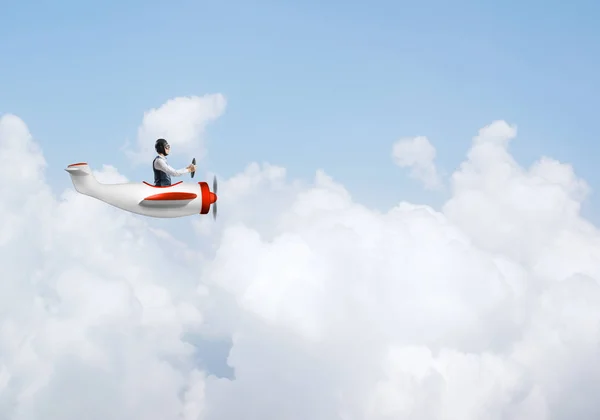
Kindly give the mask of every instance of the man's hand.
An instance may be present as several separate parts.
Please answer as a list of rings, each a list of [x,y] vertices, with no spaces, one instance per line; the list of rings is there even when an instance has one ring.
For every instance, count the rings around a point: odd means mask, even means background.
[[[196,165],[190,164],[187,168],[190,173],[191,171],[191,173],[196,171]]]

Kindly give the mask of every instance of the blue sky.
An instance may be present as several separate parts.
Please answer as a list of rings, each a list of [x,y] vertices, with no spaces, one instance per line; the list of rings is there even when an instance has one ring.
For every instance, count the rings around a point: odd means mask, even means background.
[[[43,147],[49,164],[48,175],[57,192],[72,185],[63,167],[75,161],[113,164],[130,179],[151,180],[150,166],[132,168],[120,148],[127,139],[133,140],[144,111],[177,96],[222,92],[229,102],[224,116],[208,127],[209,156],[200,169],[230,176],[254,161],[267,161],[287,167],[291,176],[311,177],[320,167],[345,184],[357,200],[384,209],[403,199],[438,205],[444,195],[426,193],[390,160],[391,144],[401,136],[427,135],[438,150],[438,164],[448,173],[461,161],[476,130],[496,119],[504,119],[519,126],[519,137],[511,147],[519,160],[526,164],[544,154],[575,164],[576,171],[596,189],[600,178],[595,170],[598,152],[597,105],[600,92],[600,4],[590,1],[558,2],[449,2],[437,1],[405,2],[230,1],[212,2],[110,1],[95,4],[71,1],[33,2],[25,1],[3,3],[0,18],[0,112],[12,112],[23,118]],[[190,157],[174,154],[170,161],[176,166],[187,166]],[[593,196],[588,214],[600,208],[600,199]]]

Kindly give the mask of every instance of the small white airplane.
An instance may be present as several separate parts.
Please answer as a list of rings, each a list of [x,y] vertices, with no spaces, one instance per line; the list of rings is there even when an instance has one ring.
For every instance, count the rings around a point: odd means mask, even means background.
[[[76,163],[68,166],[65,170],[70,174],[74,187],[80,193],[95,198],[120,209],[144,216],[159,218],[174,218],[209,213],[212,204],[213,215],[216,219],[217,207],[217,183],[215,176],[213,180],[213,191],[211,192],[208,183],[202,182],[191,184],[180,181],[170,186],[158,187],[146,182],[138,183],[102,184],[96,179],[87,163]]]

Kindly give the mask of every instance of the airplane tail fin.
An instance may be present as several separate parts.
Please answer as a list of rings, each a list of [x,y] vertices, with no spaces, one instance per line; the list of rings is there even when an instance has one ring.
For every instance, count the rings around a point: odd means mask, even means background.
[[[74,186],[77,191],[85,195],[92,195],[96,189],[99,183],[94,176],[88,164],[86,163],[78,163],[69,165],[65,170],[70,174]]]

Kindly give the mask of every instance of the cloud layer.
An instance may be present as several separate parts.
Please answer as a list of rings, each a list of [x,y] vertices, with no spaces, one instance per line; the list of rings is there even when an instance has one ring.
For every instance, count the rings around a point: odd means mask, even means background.
[[[399,419],[529,420],[600,418],[600,364],[597,357],[600,326],[600,235],[597,228],[579,216],[579,208],[589,189],[569,166],[545,157],[529,168],[521,168],[506,149],[517,131],[500,120],[479,131],[465,161],[451,177],[452,196],[441,211],[405,202],[383,214],[356,203],[343,186],[321,171],[310,184],[287,180],[284,168],[254,165],[219,185],[220,217],[217,225],[208,218],[190,220],[198,230],[198,249],[190,249],[165,233],[151,228],[150,220],[131,215],[69,190],[60,197],[53,196],[44,177],[46,162],[25,124],[16,116],[6,115],[0,118],[0,148],[14,158],[14,167],[0,167],[5,182],[0,186],[0,263],[3,269],[0,303],[0,418],[15,420],[50,419],[204,419],[378,420]],[[200,340],[228,340],[233,342],[227,360],[234,371],[234,379],[213,376]],[[119,180],[114,168],[105,168],[99,175]]]

